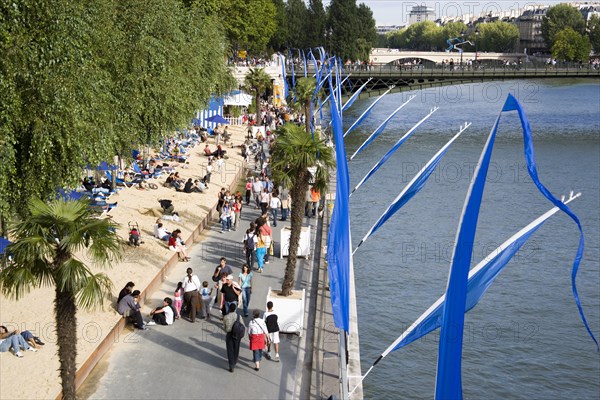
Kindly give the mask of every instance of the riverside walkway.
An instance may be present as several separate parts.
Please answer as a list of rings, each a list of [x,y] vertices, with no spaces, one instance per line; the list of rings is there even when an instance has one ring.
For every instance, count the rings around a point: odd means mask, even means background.
[[[298,258],[296,288],[305,288],[307,292],[304,335],[281,334],[280,352],[281,362],[262,359],[260,371],[255,371],[247,337],[242,340],[238,365],[233,373],[228,372],[224,333],[218,309],[213,307],[211,322],[199,319],[192,323],[184,319],[178,320],[171,326],[152,326],[146,331],[125,330],[119,341],[96,367],[79,391],[80,397],[91,399],[120,398],[126,397],[155,399],[159,398],[256,399],[296,399],[312,397],[310,391],[312,348],[312,318],[308,314],[309,293],[314,289],[313,260],[311,254],[311,259]],[[259,213],[252,203],[243,209],[240,225],[236,231],[220,233],[220,224],[215,221],[205,230],[200,240],[190,252],[192,259],[189,263],[178,263],[159,289],[146,302],[142,310],[144,317],[167,296],[172,297],[178,281],[183,280],[186,268],[191,267],[201,280],[214,284],[210,278],[221,256],[226,257],[236,280],[244,261],[242,238],[250,222],[255,220]],[[253,292],[249,308],[264,311],[268,286],[279,290],[283,278],[286,259],[279,259],[279,237],[282,227],[289,224],[289,220],[272,227],[276,250],[262,274],[253,273]],[[318,220],[305,218],[305,224],[310,224],[314,233]],[[315,251],[315,236],[313,232],[311,246]],[[244,318],[246,327],[250,319]],[[151,240],[145,245],[152,245]]]

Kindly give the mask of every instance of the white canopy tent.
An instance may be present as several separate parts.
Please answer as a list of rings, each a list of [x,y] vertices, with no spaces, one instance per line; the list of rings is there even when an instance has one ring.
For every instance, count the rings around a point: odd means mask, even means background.
[[[244,106],[246,107],[252,104],[252,96],[241,91],[232,92],[224,98],[224,106]]]

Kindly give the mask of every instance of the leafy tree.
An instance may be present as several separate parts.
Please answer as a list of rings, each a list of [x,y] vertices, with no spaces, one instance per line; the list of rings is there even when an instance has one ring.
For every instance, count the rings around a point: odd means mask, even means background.
[[[29,205],[29,216],[17,224],[11,231],[11,235],[16,241],[6,249],[13,257],[12,263],[7,260],[0,271],[0,284],[3,294],[16,299],[20,299],[33,288],[45,286],[54,286],[55,290],[54,308],[62,390],[62,398],[66,400],[76,399],[75,381],[77,349],[76,316],[78,307],[89,309],[102,304],[104,299],[111,295],[112,283],[104,273],[93,273],[90,268],[82,262],[79,255],[81,252],[98,267],[107,267],[119,258],[121,247],[112,222],[107,219],[97,219],[91,215],[86,201],[66,202],[62,200],[54,200],[47,204],[39,200],[30,200]]]
[[[600,18],[598,15],[594,15],[588,22],[588,33],[591,44],[593,48],[596,53],[600,53]]]
[[[245,84],[246,90],[250,91],[254,93],[254,102],[256,109],[256,115],[258,120],[260,113],[260,99],[267,89],[271,88],[272,82],[271,77],[265,72],[264,68],[250,68],[249,72],[245,77]]]
[[[284,297],[290,295],[294,286],[297,257],[297,253],[303,221],[304,209],[304,200],[311,178],[309,168],[316,167],[315,180],[314,185],[324,191],[329,178],[329,168],[336,166],[332,148],[328,147],[323,140],[315,138],[302,127],[292,124],[286,124],[278,132],[277,142],[273,150],[273,174],[274,180],[284,186],[290,188],[290,195],[292,199],[291,220],[291,229],[289,245],[289,253],[286,264],[286,268],[281,293]]]
[[[359,37],[357,28],[358,24],[357,10],[355,0],[332,0],[328,9],[329,13],[327,28],[330,33],[328,40],[328,45],[332,53],[344,60],[348,59],[353,60],[357,60],[357,52],[356,41]]]
[[[286,12],[286,8],[285,4],[283,0],[272,0],[276,10],[275,13],[276,26],[276,30],[269,42],[269,47],[275,51],[283,51],[287,47],[289,43],[288,34],[288,17]]]
[[[288,39],[290,47],[297,48],[306,48],[306,36],[308,16],[308,12],[305,4],[303,0],[288,0],[286,6],[286,10],[288,25]]]
[[[519,32],[517,27],[513,24],[496,20],[495,22],[483,24],[479,24],[478,27],[480,34],[474,38],[478,51],[505,52],[509,52],[513,51],[519,38]]]
[[[553,57],[557,59],[571,61],[587,61],[591,49],[591,45],[588,37],[575,32],[572,28],[569,27],[557,33],[554,37],[554,43],[551,49]]]
[[[112,110],[114,102],[110,95],[110,77],[102,68],[96,57],[97,43],[104,43],[105,27],[97,27],[98,8],[74,2],[38,2],[23,0],[9,3],[0,3],[0,93],[2,97],[0,104],[0,126],[3,158],[0,169],[0,212],[4,221],[14,212],[28,213],[24,205],[31,197],[46,198],[58,188],[79,182],[82,167],[88,163],[95,164],[113,154],[114,135]]]
[[[363,43],[362,47],[369,46],[366,57],[363,53],[358,55],[363,59],[368,59],[368,54],[370,53],[370,49],[377,43],[377,35],[375,19],[373,17],[373,13],[370,8],[363,3],[360,3],[357,9],[357,15],[358,25],[356,28],[358,31],[358,40],[363,39]],[[360,53],[361,47],[358,41],[357,43],[357,47]]]
[[[556,34],[568,27],[572,28],[576,32],[583,35],[585,28],[585,21],[579,10],[567,4],[559,4],[549,8],[542,21],[541,27],[542,35],[546,43],[550,48],[554,43]]]
[[[385,34],[378,34],[377,37],[377,39],[375,47],[380,48],[385,48],[390,46],[389,43],[388,36]]]
[[[408,49],[423,51],[431,51],[436,40],[438,28],[434,22],[430,21],[424,21],[410,25],[403,33],[406,45]]]
[[[264,51],[270,40],[276,30],[276,21],[273,17],[276,13],[276,9],[272,0],[263,0],[241,1],[224,1],[223,6],[220,10],[222,24],[225,29],[235,55],[239,49],[246,49],[254,53],[258,53]]]
[[[326,43],[327,15],[323,6],[322,0],[309,0],[307,24],[305,35],[306,41],[306,46],[309,48],[313,48],[322,46],[325,47]]]

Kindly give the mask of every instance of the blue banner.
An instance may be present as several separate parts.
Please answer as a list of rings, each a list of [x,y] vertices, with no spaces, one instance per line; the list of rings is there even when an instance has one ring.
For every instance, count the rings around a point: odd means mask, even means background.
[[[465,308],[467,312],[474,308],[490,286],[506,265],[529,238],[546,220],[559,211],[559,207],[555,207],[535,220],[488,255],[475,267],[470,271],[467,286],[467,292]],[[424,313],[382,354],[384,356],[415,341],[441,326],[443,305],[446,297],[442,296]]]
[[[391,119],[405,106],[413,99],[417,96],[413,95],[409,97],[409,99],[392,112],[392,114],[385,119],[365,141],[354,153],[350,158],[351,160],[360,152],[376,139],[384,130]]]
[[[355,187],[352,191],[351,195],[374,174],[393,154],[414,132],[417,128],[433,114],[438,108],[436,107],[427,115],[416,124],[401,138],[397,142],[379,161],[362,179]]]
[[[333,98],[330,105],[337,166],[336,173],[336,197],[328,234],[327,251],[328,270],[332,308],[335,327],[349,332],[349,308],[350,304],[349,291],[351,252],[349,212],[349,176],[342,128],[341,113],[337,103]],[[331,74],[329,80],[329,91],[334,94],[334,89]]]
[[[354,252],[375,232],[390,218],[402,207],[416,195],[422,188],[449,148],[453,143],[471,124],[467,123],[464,127],[461,127],[460,131],[435,154],[395,199],[363,238],[357,246]]]
[[[342,108],[342,112],[346,111],[348,108],[352,106],[352,105],[358,97],[364,88],[373,78],[369,78],[350,98],[343,106]]]
[[[381,99],[391,91],[393,87],[392,87],[385,92],[374,101],[363,113],[351,126],[344,134],[344,138],[345,137],[361,123],[362,123]]]

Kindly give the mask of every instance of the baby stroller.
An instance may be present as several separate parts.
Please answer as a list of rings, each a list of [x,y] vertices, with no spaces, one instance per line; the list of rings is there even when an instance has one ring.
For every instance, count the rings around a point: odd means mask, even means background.
[[[140,231],[138,223],[130,221],[129,223],[128,221],[129,235],[129,240],[128,242],[130,246],[137,247],[144,243],[141,237],[141,231]]]

